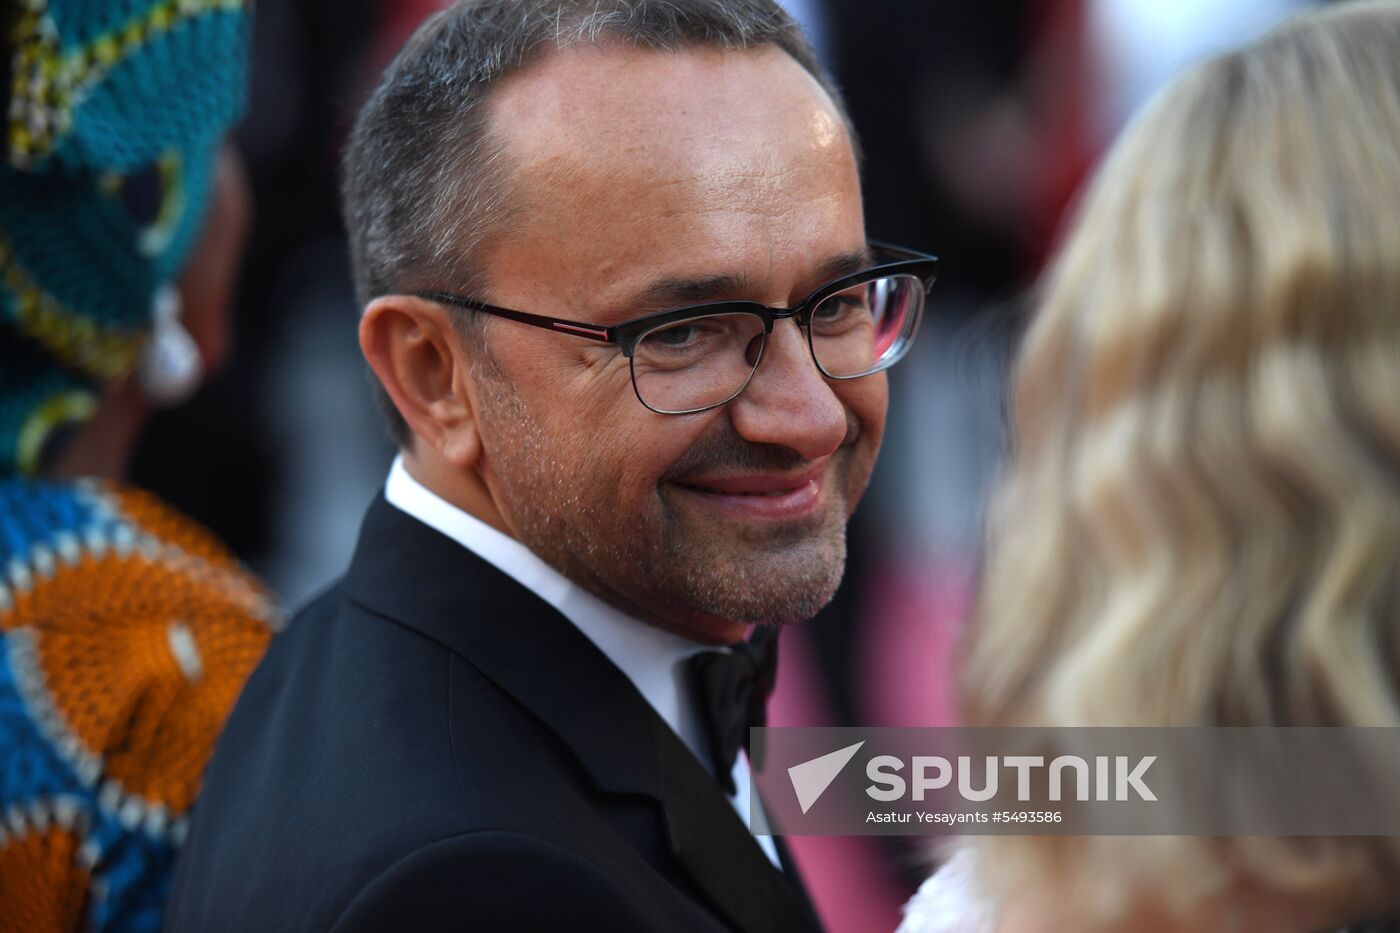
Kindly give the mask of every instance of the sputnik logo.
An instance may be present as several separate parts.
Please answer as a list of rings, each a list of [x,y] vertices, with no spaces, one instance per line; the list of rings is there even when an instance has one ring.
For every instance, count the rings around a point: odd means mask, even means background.
[[[788,773],[803,815],[810,809],[866,742],[862,741],[788,768]]]

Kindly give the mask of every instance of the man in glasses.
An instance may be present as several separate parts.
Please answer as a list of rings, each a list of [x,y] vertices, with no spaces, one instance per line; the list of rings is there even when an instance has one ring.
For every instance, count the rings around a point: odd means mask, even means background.
[[[778,840],[751,835],[748,762],[740,747],[771,685],[775,628],[810,618],[831,598],[844,572],[846,523],[869,479],[886,419],[886,375],[915,337],[934,261],[866,240],[853,142],[842,107],[797,29],[771,0],[495,0],[460,4],[423,25],[392,65],[359,117],[346,160],[345,205],[363,311],[360,344],[382,390],[401,450],[344,579],[299,616],[249,683],[213,763],[177,883],[174,929],[799,931],[819,925]]]

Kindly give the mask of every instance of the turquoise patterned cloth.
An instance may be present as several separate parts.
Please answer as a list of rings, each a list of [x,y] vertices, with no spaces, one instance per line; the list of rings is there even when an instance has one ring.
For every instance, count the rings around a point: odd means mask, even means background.
[[[0,166],[0,473],[35,473],[60,432],[92,415],[101,385],[131,372],[150,329],[156,289],[177,276],[203,222],[217,148],[243,107],[249,24],[242,0],[21,0],[8,49],[11,61],[5,160]]]

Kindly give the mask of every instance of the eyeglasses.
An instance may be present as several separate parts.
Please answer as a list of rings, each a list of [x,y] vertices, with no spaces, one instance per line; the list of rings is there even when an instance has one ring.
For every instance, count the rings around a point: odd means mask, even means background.
[[[831,380],[849,380],[880,373],[904,357],[916,336],[928,291],[936,277],[937,257],[884,244],[871,243],[878,265],[827,283],[790,308],[774,308],[748,301],[715,302],[654,313],[609,326],[561,319],[492,306],[462,295],[439,291],[419,292],[417,297],[618,346],[629,360],[634,391],[641,404],[660,414],[692,414],[725,405],[744,391],[760,363],[766,338],[776,322],[790,317],[805,332],[812,357],[821,374]]]

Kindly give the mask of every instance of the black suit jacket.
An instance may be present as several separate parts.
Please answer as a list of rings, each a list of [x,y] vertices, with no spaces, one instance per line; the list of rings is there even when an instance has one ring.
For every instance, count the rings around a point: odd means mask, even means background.
[[[556,931],[808,931],[820,928],[799,883],[768,862],[711,777],[626,678],[581,632],[538,597],[469,551],[379,498],[367,514],[354,560],[345,578],[298,615],[248,682],[215,752],[178,866],[167,931]]]

